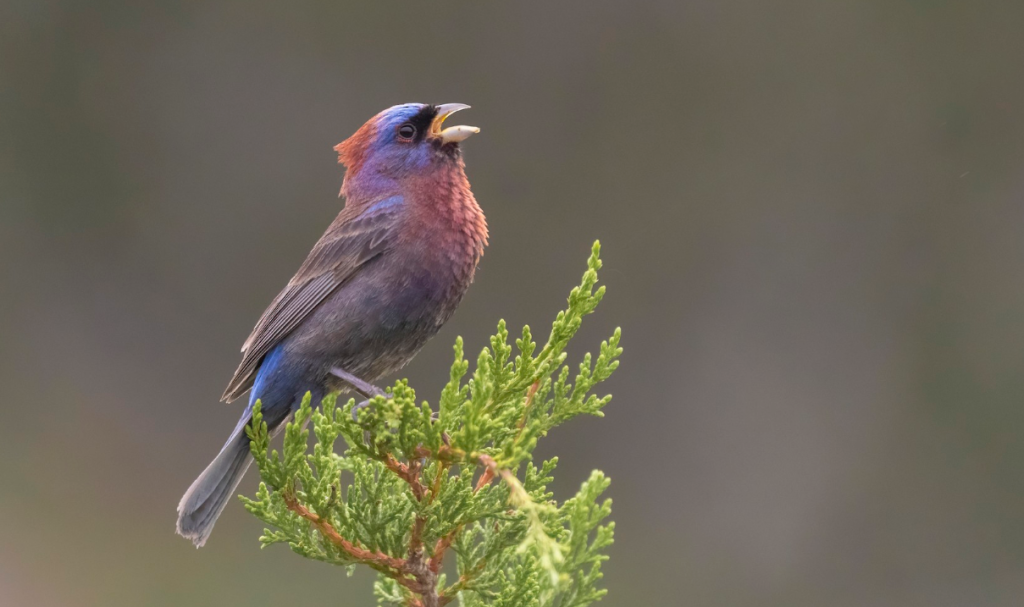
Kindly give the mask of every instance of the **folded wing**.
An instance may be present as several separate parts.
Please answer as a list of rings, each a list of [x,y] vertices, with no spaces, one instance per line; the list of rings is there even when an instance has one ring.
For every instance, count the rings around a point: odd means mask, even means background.
[[[260,364],[266,354],[291,332],[332,292],[348,281],[370,262],[386,253],[393,239],[403,206],[399,196],[374,205],[359,215],[348,215],[350,209],[346,207],[313,249],[297,273],[277,296],[261,317],[242,347],[243,358],[222,397],[223,401],[231,402],[251,387]]]

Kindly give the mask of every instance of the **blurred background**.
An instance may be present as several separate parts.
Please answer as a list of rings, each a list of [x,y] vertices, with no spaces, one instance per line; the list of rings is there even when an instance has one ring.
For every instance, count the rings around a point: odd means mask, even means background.
[[[1024,60],[1024,3],[975,0],[436,2],[169,2],[5,0],[0,4],[0,381],[4,430],[0,446],[0,603],[6,606],[371,605],[371,579],[298,558],[285,548],[257,549],[262,524],[232,503],[201,552],[173,533],[176,502],[233,427],[242,406],[217,403],[251,326],[337,212],[342,171],[331,148],[379,110],[406,101],[470,103],[459,120],[483,128],[464,148],[469,177],[491,224],[491,246],[457,316],[405,371],[422,398],[437,402],[456,334],[478,352],[500,317],[543,333],[584,267],[591,241],[603,240],[608,296],[575,342],[574,360],[621,324],[626,351],[621,369],[605,387],[615,395],[604,419],[582,419],[555,431],[540,451],[562,456],[555,496],[564,500],[595,467],[611,475],[618,536],[606,569],[607,606],[1018,606],[1024,602]]]

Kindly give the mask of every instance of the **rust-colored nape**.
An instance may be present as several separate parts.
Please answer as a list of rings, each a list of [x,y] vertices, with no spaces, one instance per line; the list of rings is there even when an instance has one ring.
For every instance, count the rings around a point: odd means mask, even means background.
[[[335,146],[334,150],[338,153],[338,162],[347,168],[346,178],[359,170],[365,160],[369,146],[375,134],[374,120],[370,120],[357,130],[352,136]]]

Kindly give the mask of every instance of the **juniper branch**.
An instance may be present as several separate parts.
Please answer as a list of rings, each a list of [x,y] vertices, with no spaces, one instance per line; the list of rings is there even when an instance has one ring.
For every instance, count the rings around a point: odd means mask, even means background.
[[[415,607],[443,607],[458,597],[463,607],[502,606],[583,607],[602,597],[600,568],[613,535],[613,525],[602,523],[610,513],[610,501],[596,502],[609,481],[596,470],[573,498],[559,505],[546,490],[557,460],[534,464],[533,452],[539,439],[557,426],[580,414],[599,415],[611,397],[591,394],[618,366],[620,331],[602,343],[596,359],[586,354],[572,383],[564,349],[605,294],[597,285],[600,249],[596,242],[580,285],[571,291],[566,309],[559,313],[539,354],[528,326],[515,341],[515,358],[504,321],[479,356],[470,380],[461,338],[456,341],[454,362],[435,411],[427,402],[417,403],[415,393],[404,380],[357,408],[354,398],[339,407],[335,394],[326,397],[315,411],[308,395],[286,427],[282,453],[269,450],[269,436],[257,401],[247,433],[263,481],[254,499],[242,498],[248,510],[272,527],[260,538],[263,545],[286,543],[301,556],[344,566],[365,565],[379,572],[375,589],[379,603]],[[444,571],[448,553],[455,553],[456,580],[448,585]],[[308,421],[317,439],[310,453]],[[333,445],[341,437],[347,445],[339,454]]]

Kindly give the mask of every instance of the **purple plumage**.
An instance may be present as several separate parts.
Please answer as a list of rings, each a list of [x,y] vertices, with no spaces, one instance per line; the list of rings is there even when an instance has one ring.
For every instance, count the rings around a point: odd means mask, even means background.
[[[347,203],[288,284],[267,309],[243,346],[243,359],[222,398],[229,402],[251,389],[249,404],[220,453],[186,492],[179,505],[177,532],[200,546],[205,543],[217,519],[251,461],[244,429],[256,399],[261,400],[263,414],[272,432],[279,429],[308,390],[317,400],[327,393],[349,387],[330,372],[335,367],[371,383],[403,367],[452,315],[468,288],[487,241],[486,222],[466,179],[459,143],[478,130],[471,126],[441,127],[446,116],[469,106],[405,104],[381,112],[335,148],[347,170],[341,193]]]

